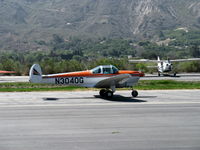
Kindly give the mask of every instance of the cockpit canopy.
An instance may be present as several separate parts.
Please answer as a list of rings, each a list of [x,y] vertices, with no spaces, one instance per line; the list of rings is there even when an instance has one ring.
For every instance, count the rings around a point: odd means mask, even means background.
[[[94,68],[93,70],[92,68],[92,73],[95,74],[117,74],[118,72],[118,70],[115,66],[111,65],[102,65],[104,66],[99,66]]]

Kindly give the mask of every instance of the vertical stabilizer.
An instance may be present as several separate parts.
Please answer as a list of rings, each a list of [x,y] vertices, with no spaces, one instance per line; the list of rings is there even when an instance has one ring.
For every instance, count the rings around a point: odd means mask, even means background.
[[[158,76],[160,76],[160,72],[161,74],[163,71],[163,62],[161,61],[159,56],[158,55],[157,61],[157,65],[158,69],[157,67],[158,72]]]
[[[157,64],[158,68],[160,68],[161,68],[162,62],[160,61],[160,57],[158,56],[157,60]],[[158,70],[159,70],[159,69],[158,69]]]
[[[157,59],[158,61],[159,62],[160,62],[160,58],[159,55]]]
[[[41,83],[42,81],[42,72],[41,68],[38,64],[34,64],[31,68],[29,74],[29,81],[33,83]]]

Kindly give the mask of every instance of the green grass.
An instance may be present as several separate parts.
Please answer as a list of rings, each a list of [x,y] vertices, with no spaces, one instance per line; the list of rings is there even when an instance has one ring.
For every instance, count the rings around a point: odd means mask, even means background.
[[[78,90],[82,90],[87,89],[82,87],[66,86],[61,85],[45,84],[37,84],[25,82],[20,82],[18,83],[0,83],[0,92],[23,92],[40,91],[69,91]]]
[[[22,92],[41,91],[65,91],[84,90],[88,90],[88,88],[78,87],[66,86],[60,85],[42,84],[38,84],[19,82],[21,83],[0,83],[0,92]],[[181,81],[165,80],[141,80],[134,88],[134,89],[143,90],[156,90],[160,89],[162,90],[169,89],[200,89],[200,82],[185,82]],[[129,88],[124,88],[125,90]]]
[[[155,90],[162,89],[160,90],[169,89],[200,89],[200,82],[189,82],[181,81],[165,80],[141,80],[143,81],[139,81],[139,82],[135,88],[135,89],[144,90]]]

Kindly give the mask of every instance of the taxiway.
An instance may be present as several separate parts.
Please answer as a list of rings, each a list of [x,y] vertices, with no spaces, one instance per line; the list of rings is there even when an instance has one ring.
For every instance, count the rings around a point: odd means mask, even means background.
[[[130,91],[117,91],[115,96],[111,100],[103,99],[98,96],[98,91],[52,92],[44,92],[0,93],[0,150],[28,150],[40,149],[47,150],[61,150],[65,149],[76,150],[113,150],[117,149],[130,150],[153,150],[157,149],[162,150],[200,150],[200,90],[160,90],[150,91],[139,91],[139,95],[137,99],[130,98]]]

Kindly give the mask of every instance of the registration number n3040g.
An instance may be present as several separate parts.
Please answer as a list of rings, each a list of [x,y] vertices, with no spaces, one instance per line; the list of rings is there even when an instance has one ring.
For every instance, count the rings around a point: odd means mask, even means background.
[[[60,77],[62,78],[55,78],[55,84],[77,84],[84,83],[84,81],[83,77],[68,77],[70,78],[66,77],[67,78]]]

